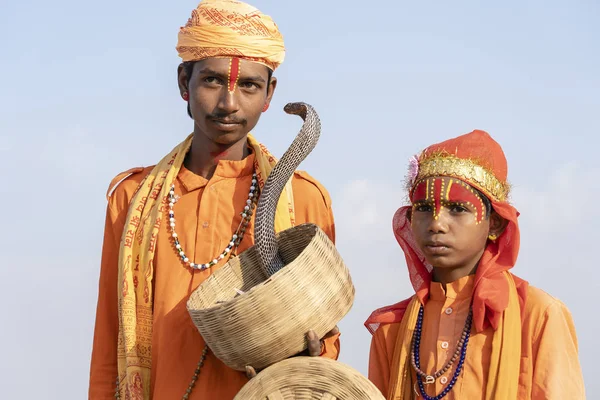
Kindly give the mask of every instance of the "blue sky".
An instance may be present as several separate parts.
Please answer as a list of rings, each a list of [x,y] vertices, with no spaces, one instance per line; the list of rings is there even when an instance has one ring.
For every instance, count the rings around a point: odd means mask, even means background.
[[[332,196],[337,226],[337,246],[353,274],[357,291],[354,308],[342,322],[342,360],[365,374],[370,336],[361,324],[373,309],[407,298],[411,293],[403,257],[391,231],[391,216],[404,200],[402,184],[408,158],[428,144],[477,129],[486,130],[502,144],[509,162],[509,178],[514,188],[512,200],[521,212],[522,250],[514,272],[567,303],[575,318],[589,399],[600,397],[600,384],[594,376],[595,361],[600,358],[596,336],[599,326],[593,317],[600,288],[596,248],[600,215],[596,203],[600,195],[598,145],[600,98],[600,3],[593,1],[508,1],[494,3],[471,1],[437,3],[390,1],[372,3],[305,0],[301,3],[264,0],[251,3],[272,16],[284,34],[287,50],[285,63],[275,72],[280,82],[272,105],[253,132],[277,155],[281,155],[296,134],[301,122],[281,111],[285,102],[305,101],[314,105],[322,118],[323,132],[317,148],[301,167],[323,182]],[[0,298],[4,328],[0,332],[4,349],[0,361],[3,391],[8,397],[27,391],[30,398],[82,399],[86,393],[107,185],[114,175],[133,166],[152,165],[193,129],[176,86],[176,35],[198,1],[107,1],[94,3],[70,1],[47,2],[35,1],[3,2],[0,6],[0,154],[5,162],[1,205],[7,214],[0,235]]]

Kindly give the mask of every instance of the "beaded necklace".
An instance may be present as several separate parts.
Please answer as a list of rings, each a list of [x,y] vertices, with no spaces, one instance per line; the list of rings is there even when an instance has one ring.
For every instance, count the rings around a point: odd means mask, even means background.
[[[242,220],[233,235],[229,243],[219,256],[208,262],[200,264],[192,262],[184,251],[177,234],[175,230],[176,222],[175,215],[173,207],[179,198],[175,194],[175,186],[173,183],[168,195],[169,207],[169,224],[171,231],[171,235],[175,249],[179,255],[183,263],[193,269],[200,270],[204,270],[213,266],[223,259],[233,250],[238,247],[242,239],[246,229],[250,221],[256,204],[255,199],[258,196],[255,196],[257,180],[257,176],[255,172],[252,176],[252,182],[244,210],[240,213]]]
[[[200,371],[203,366],[207,356],[209,350],[208,345],[205,345],[200,360],[197,365],[192,379],[187,389],[185,394],[183,395],[182,400],[188,400],[191,393],[196,383],[200,373]],[[117,376],[116,384],[115,399],[119,400],[121,399],[120,394],[119,388],[120,384],[119,378]]]
[[[420,369],[420,342],[421,338],[424,308],[421,304],[419,311],[418,317],[412,341],[411,364],[417,375],[417,383],[420,393],[415,392],[418,397],[419,393],[425,400],[441,400],[451,391],[455,384],[461,371],[465,360],[467,347],[470,336],[470,332],[472,324],[472,309],[470,309],[461,337],[458,343],[454,354],[444,367],[432,375],[427,374]],[[430,384],[435,383],[436,379],[448,371],[458,358],[459,362],[451,380],[439,395],[432,397],[425,392],[424,384]]]
[[[185,253],[182,247],[175,230],[176,222],[173,208],[179,197],[175,195],[175,185],[172,184],[168,195],[169,207],[168,216],[169,214],[169,225],[174,246],[183,263],[193,269],[198,270],[206,270],[219,262],[238,247],[242,239],[253,214],[254,209],[256,206],[256,201],[258,197],[256,193],[257,176],[255,172],[252,176],[252,183],[244,210],[240,213],[242,219],[225,250],[216,258],[206,263],[200,264],[192,262]],[[197,365],[192,379],[185,393],[181,400],[188,400],[191,393],[196,383],[209,351],[208,345],[205,345],[200,360]],[[119,388],[120,381],[118,376],[116,382],[115,399],[121,400]]]

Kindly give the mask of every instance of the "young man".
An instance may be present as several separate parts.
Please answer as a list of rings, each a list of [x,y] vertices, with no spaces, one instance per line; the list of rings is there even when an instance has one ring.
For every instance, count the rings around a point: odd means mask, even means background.
[[[194,132],[155,166],[130,170],[116,177],[110,185],[103,250],[89,392],[91,400],[126,399],[232,399],[247,380],[246,375],[228,368],[209,351],[186,311],[186,300],[198,286],[231,257],[253,245],[253,213],[258,193],[276,160],[249,134],[269,105],[277,83],[272,73],[284,59],[283,39],[272,19],[245,3],[223,0],[204,0],[193,12],[187,24],[180,31],[177,49],[183,61],[179,68],[178,83],[181,95],[194,122]],[[329,195],[319,183],[304,172],[296,172],[282,195],[277,210],[276,227],[278,231],[306,222],[316,223],[334,240],[334,224]],[[334,333],[321,343],[311,331],[309,335],[309,354],[337,358],[339,350],[338,333]]]
[[[411,205],[398,210],[393,221],[394,233],[405,254],[411,281],[416,294],[403,302],[375,311],[365,324],[374,335],[371,346],[369,376],[388,399],[528,399],[585,399],[584,386],[579,362],[576,334],[570,313],[561,302],[508,272],[515,264],[519,248],[518,211],[508,203],[507,164],[502,148],[485,131],[474,132],[431,146],[411,161],[408,188]]]

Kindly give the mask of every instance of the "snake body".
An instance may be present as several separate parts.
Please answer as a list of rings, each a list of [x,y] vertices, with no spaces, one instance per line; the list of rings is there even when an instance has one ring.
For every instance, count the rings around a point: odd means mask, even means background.
[[[265,183],[260,195],[257,207],[255,223],[255,244],[264,271],[270,276],[274,274],[286,265],[279,253],[274,224],[277,205],[281,194],[287,182],[300,164],[315,147],[320,137],[321,125],[319,117],[313,107],[305,103],[299,102],[297,103],[289,103],[284,107],[284,111],[289,114],[299,115],[304,121],[302,127],[294,140],[272,170]]]

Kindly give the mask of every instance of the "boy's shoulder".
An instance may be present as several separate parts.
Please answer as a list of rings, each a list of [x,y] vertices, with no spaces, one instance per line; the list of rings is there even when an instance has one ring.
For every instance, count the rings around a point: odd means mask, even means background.
[[[571,315],[567,307],[563,302],[539,288],[529,285],[527,292],[527,296],[524,313],[524,321],[526,321],[542,323],[550,318],[564,318],[565,315]]]
[[[535,286],[529,285],[527,292],[527,296],[526,309],[546,309],[553,306],[560,306],[564,307],[564,303],[555,297],[551,295],[545,291]]]

